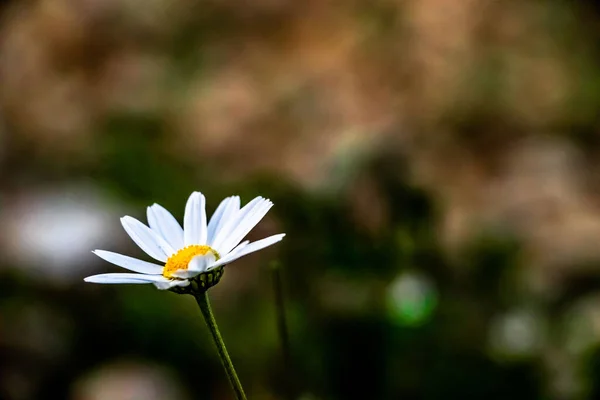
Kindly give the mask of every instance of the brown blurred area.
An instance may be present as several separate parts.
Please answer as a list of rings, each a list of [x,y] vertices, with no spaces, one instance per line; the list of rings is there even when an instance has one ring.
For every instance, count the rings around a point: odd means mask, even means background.
[[[515,238],[520,246],[508,289],[500,287],[498,297],[515,299],[515,309],[532,309],[534,325],[560,325],[541,346],[534,355],[541,378],[540,393],[557,399],[591,398],[595,385],[580,360],[599,343],[600,327],[596,282],[600,276],[599,125],[600,88],[599,7],[592,1],[490,0],[385,0],[319,1],[257,0],[249,3],[230,0],[33,0],[0,2],[0,219],[6,229],[0,236],[0,247],[7,256],[0,270],[47,269],[45,254],[55,243],[32,250],[23,244],[39,236],[23,229],[44,219],[47,228],[68,239],[73,231],[59,229],[60,215],[84,207],[68,220],[81,225],[84,242],[75,260],[73,247],[65,246],[64,255],[53,261],[63,297],[77,294],[81,274],[102,270],[103,264],[78,265],[86,251],[106,244],[125,248],[116,217],[124,213],[141,214],[144,206],[155,201],[181,209],[188,189],[208,190],[213,204],[230,189],[289,186],[308,197],[339,205],[352,227],[378,242],[387,232],[402,231],[393,220],[401,206],[387,191],[383,174],[369,167],[372,160],[381,160],[392,177],[424,192],[430,198],[435,218],[427,221],[448,274],[460,277],[471,274],[464,250],[481,235]],[[388,270],[366,289],[344,273],[324,271],[322,285],[312,289],[322,297],[310,301],[322,313],[344,313],[377,301],[380,284],[396,274]],[[265,278],[250,261],[238,271],[229,271],[217,300],[225,303],[238,291],[260,291]],[[19,385],[11,363],[6,363],[0,385],[10,400],[40,397],[34,386],[46,387],[47,372],[39,371],[39,379]],[[279,399],[271,384],[270,362],[258,357],[256,364],[247,360],[241,371],[257,367],[250,390],[256,398]],[[283,258],[305,257],[311,229],[293,228]],[[63,389],[75,399],[118,399],[113,395],[93,395],[76,372],[64,372],[63,381],[76,380],[75,389]],[[281,211],[258,228],[257,238],[293,226],[284,202]],[[371,398],[438,398],[408,384],[390,388]],[[325,383],[302,398],[349,398]],[[138,374],[156,374],[155,367],[129,362],[114,368],[127,369],[137,383]],[[501,315],[509,306],[477,311],[504,327]],[[292,289],[292,308],[304,309],[301,289]],[[272,332],[266,355],[277,352],[276,332]],[[11,318],[0,316],[0,337],[10,337],[3,327]],[[570,322],[579,318],[586,327],[575,326],[572,340]],[[241,359],[251,351],[234,344]],[[295,324],[309,324],[298,310]],[[49,195],[59,208],[47,211]],[[438,288],[438,302],[451,295]],[[214,359],[214,379],[223,379]],[[220,398],[229,398],[227,388],[219,387]],[[269,311],[261,311],[257,321],[270,318]],[[81,324],[69,314],[67,326]],[[74,264],[65,278],[60,269]],[[264,176],[271,183],[252,185]],[[270,260],[256,256],[254,265]],[[180,178],[180,168],[192,171]],[[269,293],[262,295],[269,310]],[[153,393],[172,393],[163,387]]]

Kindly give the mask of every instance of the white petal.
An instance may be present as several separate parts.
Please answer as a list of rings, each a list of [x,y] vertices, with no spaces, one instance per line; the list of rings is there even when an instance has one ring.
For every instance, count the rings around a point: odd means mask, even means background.
[[[195,271],[200,273],[206,271],[208,267],[212,265],[215,261],[215,256],[211,253],[207,253],[206,255],[196,256],[189,262],[188,267],[188,271]]]
[[[245,240],[228,253],[226,256],[229,256],[234,254],[246,247],[250,242],[249,240]]]
[[[129,278],[109,277],[102,277],[101,275],[92,276],[84,279],[87,283],[107,284],[150,284],[154,282],[142,280]]]
[[[207,234],[207,229],[205,203],[205,198],[203,194],[199,192],[194,192],[189,198],[186,205],[184,219],[184,242],[185,246],[200,244],[206,244]]]
[[[228,239],[229,233],[235,229],[237,225],[237,221],[244,217],[246,215],[252,210],[254,206],[260,203],[264,199],[261,197],[257,197],[245,205],[242,209],[238,210],[229,217],[227,221],[225,221],[216,234],[211,246],[219,251],[222,243]]]
[[[170,212],[163,207],[157,204],[155,204],[147,208],[148,223],[151,229],[158,233],[171,245],[173,249],[180,249],[184,247],[183,234],[183,229]]]
[[[99,250],[95,250],[93,253],[105,260],[111,263],[138,273],[154,275],[161,275],[163,271],[163,267],[155,264],[109,251]]]
[[[247,245],[242,249],[236,252],[232,252],[226,256],[219,260],[210,267],[210,269],[216,268],[216,267],[230,263],[246,255],[257,251],[263,249],[276,243],[282,240],[285,234],[277,234],[255,242],[251,243]]]
[[[231,245],[232,241],[232,235],[238,228],[241,223],[256,212],[256,209],[267,203],[271,203],[269,201],[259,196],[248,203],[227,221],[223,227],[218,233],[212,247],[216,249],[221,254],[227,254],[242,238],[235,243]]]
[[[163,276],[157,275],[149,275],[130,273],[108,273],[106,274],[102,274],[90,276],[85,278],[84,281],[92,283],[113,284],[130,283],[139,284],[159,282],[164,282],[169,280]]]
[[[179,270],[173,273],[172,272],[172,276],[178,278],[178,280],[184,279],[183,280],[187,279],[192,278],[202,273],[197,271],[183,270]]]
[[[188,268],[176,271],[172,275],[178,278],[187,279],[198,275],[204,272],[214,263],[216,259],[213,253],[210,252],[204,255],[199,255],[192,258],[188,264]]]
[[[240,209],[240,200],[239,196],[232,196],[223,200],[219,205],[212,216],[208,225],[207,244],[211,246],[217,234],[228,220]]]
[[[217,251],[221,252],[221,254],[226,254],[240,242],[263,218],[273,205],[273,203],[266,199],[259,202],[248,212],[237,221],[237,225],[229,234],[225,241],[223,241]]]
[[[120,219],[125,230],[136,244],[149,255],[159,261],[165,262],[174,252],[171,246],[163,239],[152,230],[139,221],[129,216],[126,216]]]
[[[167,279],[166,281],[156,282],[154,282],[155,287],[160,290],[167,290],[173,287],[184,287],[189,285],[191,283],[187,280],[181,280],[177,279],[173,280],[169,280]]]
[[[208,270],[215,263],[216,259],[213,253],[208,253],[204,255],[199,255],[192,258],[188,265],[188,270],[180,270],[173,273],[174,277],[185,279],[194,277]]]

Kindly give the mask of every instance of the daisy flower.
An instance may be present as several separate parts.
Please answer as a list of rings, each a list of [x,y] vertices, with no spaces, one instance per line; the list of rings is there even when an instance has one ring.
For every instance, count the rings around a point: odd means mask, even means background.
[[[134,242],[148,255],[161,263],[160,265],[105,250],[94,250],[94,254],[109,262],[134,272],[132,273],[110,273],[91,276],[83,279],[87,282],[107,284],[153,284],[160,290],[168,289],[179,290],[196,282],[203,290],[217,283],[223,271],[222,267],[244,256],[279,242],[286,234],[278,234],[251,243],[242,240],[260,221],[273,205],[272,201],[258,196],[240,209],[240,196],[229,197],[223,200],[207,223],[204,194],[194,191],[186,203],[183,228],[168,210],[157,204],[147,207],[148,226],[128,215],[120,219],[125,230]]]

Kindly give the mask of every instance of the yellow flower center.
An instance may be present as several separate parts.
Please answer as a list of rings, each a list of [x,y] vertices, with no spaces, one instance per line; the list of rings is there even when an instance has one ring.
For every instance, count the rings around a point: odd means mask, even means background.
[[[221,257],[220,256],[217,251],[206,245],[191,245],[181,249],[176,253],[169,257],[163,269],[163,276],[167,278],[174,278],[173,274],[177,271],[182,270],[187,270],[189,262],[196,256],[208,254],[208,252],[212,252],[217,260]]]

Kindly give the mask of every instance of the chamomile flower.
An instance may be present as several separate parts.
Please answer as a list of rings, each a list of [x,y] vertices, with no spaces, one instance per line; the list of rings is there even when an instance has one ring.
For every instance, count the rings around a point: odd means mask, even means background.
[[[94,250],[96,255],[109,262],[134,272],[132,273],[110,273],[91,276],[83,279],[87,282],[107,284],[153,284],[160,290],[170,289],[182,291],[192,283],[205,289],[217,283],[221,276],[224,266],[244,256],[272,245],[282,240],[285,234],[278,234],[251,243],[242,240],[260,221],[274,204],[267,199],[258,196],[240,209],[240,198],[236,196],[228,197],[222,201],[208,222],[205,207],[205,196],[199,192],[194,192],[189,198],[186,205],[183,228],[168,210],[155,203],[147,209],[148,226],[128,215],[120,219],[125,230],[136,244],[151,257],[160,262],[160,265],[105,250]]]

